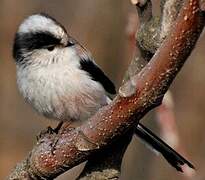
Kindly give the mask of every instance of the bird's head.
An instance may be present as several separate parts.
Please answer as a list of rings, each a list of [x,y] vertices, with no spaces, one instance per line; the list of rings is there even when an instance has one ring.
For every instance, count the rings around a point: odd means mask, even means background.
[[[13,50],[13,56],[17,64],[31,64],[37,62],[46,63],[50,63],[51,61],[55,61],[57,57],[61,54],[68,48],[74,46],[75,42],[67,33],[64,27],[58,22],[53,18],[46,14],[42,13],[36,14],[30,16],[23,21],[19,27],[16,33],[14,41]]]

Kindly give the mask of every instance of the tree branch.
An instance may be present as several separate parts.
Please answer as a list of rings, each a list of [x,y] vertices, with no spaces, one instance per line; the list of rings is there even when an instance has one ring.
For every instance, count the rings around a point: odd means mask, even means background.
[[[134,89],[133,93],[122,91],[118,94],[111,104],[102,108],[91,118],[80,126],[74,129],[70,129],[64,126],[64,127],[59,134],[46,134],[40,140],[23,163],[19,164],[10,175],[9,179],[53,179],[67,170],[86,160],[97,151],[104,148],[109,145],[138,123],[139,120],[149,111],[160,104],[165,93],[168,89],[171,83],[181,68],[193,49],[196,42],[204,26],[205,20],[204,13],[199,10],[199,2],[196,0],[187,0],[180,12],[180,14],[170,34],[163,43],[151,60],[142,70],[139,74],[132,77],[122,86],[128,86],[132,85]],[[56,150],[52,152],[51,150],[53,142],[56,142]]]
[[[103,149],[99,152],[93,154],[86,165],[83,171],[80,175],[78,179],[79,180],[87,180],[85,179],[94,180],[99,179],[103,180],[105,179],[116,180],[120,178],[121,167],[122,159],[126,149],[130,142],[133,135],[133,129],[131,129],[131,130],[121,137],[115,142],[113,143],[109,146]]]

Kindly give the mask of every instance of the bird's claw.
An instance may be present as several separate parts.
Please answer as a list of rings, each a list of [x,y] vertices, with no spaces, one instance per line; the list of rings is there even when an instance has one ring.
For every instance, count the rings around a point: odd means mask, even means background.
[[[54,141],[50,144],[51,148],[51,154],[54,155],[55,155],[55,152],[54,151],[56,150],[56,146],[59,140],[60,139],[54,139]]]

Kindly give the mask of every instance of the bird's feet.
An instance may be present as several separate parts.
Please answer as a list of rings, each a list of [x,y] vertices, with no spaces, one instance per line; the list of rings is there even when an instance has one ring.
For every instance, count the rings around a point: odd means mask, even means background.
[[[61,121],[57,126],[57,127],[53,129],[53,132],[57,134],[58,134],[63,124],[63,121]]]
[[[57,134],[58,134],[63,124],[62,120],[57,126],[57,127],[53,129],[52,127],[48,126],[46,130],[42,130],[36,137],[37,141],[39,141],[39,140],[44,138],[46,135]]]

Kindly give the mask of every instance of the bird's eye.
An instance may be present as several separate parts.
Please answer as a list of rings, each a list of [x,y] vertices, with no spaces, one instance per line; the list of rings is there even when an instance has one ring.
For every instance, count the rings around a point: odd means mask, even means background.
[[[53,51],[55,47],[56,46],[50,46],[48,47],[47,48],[48,51]]]

